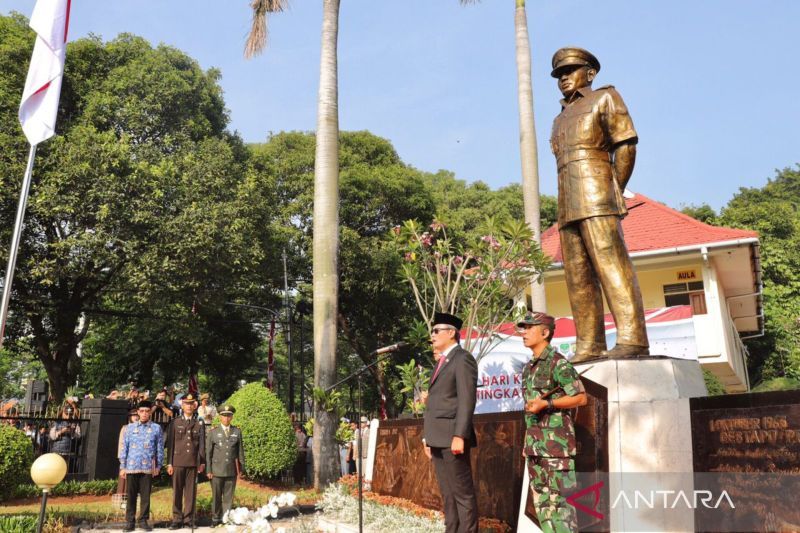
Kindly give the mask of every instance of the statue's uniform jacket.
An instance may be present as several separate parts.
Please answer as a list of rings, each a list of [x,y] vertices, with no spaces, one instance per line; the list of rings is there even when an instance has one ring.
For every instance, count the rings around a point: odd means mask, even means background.
[[[619,93],[610,85],[593,90],[589,87],[579,89],[571,102],[562,101],[562,111],[554,120],[551,138],[551,149],[556,157],[558,170],[558,223],[562,227],[572,222],[591,217],[607,215],[625,216],[626,212],[625,204],[610,161],[610,153],[616,145],[625,142],[636,142],[638,138],[628,111]]]
[[[646,354],[648,344],[640,289],[625,245],[620,222],[627,213],[622,191],[626,183],[619,183],[612,160],[621,144],[636,144],[638,138],[628,111],[621,97],[611,85],[594,90],[588,86],[575,91],[568,100],[561,100],[562,111],[554,120],[550,145],[556,158],[558,170],[558,220],[566,284],[576,328],[576,361],[602,354],[606,347],[602,297],[604,293],[617,327],[617,345]],[[630,176],[619,176],[624,181]]]

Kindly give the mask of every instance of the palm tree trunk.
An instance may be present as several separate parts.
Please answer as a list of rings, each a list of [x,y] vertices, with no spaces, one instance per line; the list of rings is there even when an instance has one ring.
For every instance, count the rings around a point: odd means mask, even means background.
[[[313,224],[313,277],[315,386],[325,388],[334,383],[336,374],[337,315],[338,299],[338,230],[339,226],[338,99],[337,57],[338,20],[340,0],[323,0],[323,17],[321,47],[319,95],[316,140]],[[313,444],[314,464],[314,487],[322,489],[340,477],[339,454],[334,438],[337,420],[336,414],[322,411],[316,406]]]
[[[541,246],[540,201],[538,163],[538,156],[533,108],[533,97],[531,67],[531,56],[525,5],[525,0],[516,0],[515,21],[516,47],[516,59],[518,78],[518,88],[520,143],[525,220],[533,231],[535,241]],[[545,291],[543,283],[532,282],[530,286],[533,310],[546,311]]]

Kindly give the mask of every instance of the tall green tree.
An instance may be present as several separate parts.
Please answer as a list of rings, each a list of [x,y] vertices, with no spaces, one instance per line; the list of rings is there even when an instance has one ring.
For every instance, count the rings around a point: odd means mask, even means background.
[[[54,397],[59,400],[79,375],[82,362],[76,350],[91,329],[100,310],[129,311],[136,305],[158,315],[167,301],[173,318],[189,319],[199,304],[224,299],[223,288],[250,272],[260,253],[249,248],[250,229],[237,201],[247,152],[241,142],[225,130],[228,121],[216,70],[203,71],[193,59],[168,45],[154,48],[142,39],[125,33],[108,44],[95,37],[70,42],[58,120],[58,135],[40,148],[12,297],[10,342],[31,338],[37,357],[45,367]],[[0,253],[6,254],[25,155],[25,141],[15,116],[34,37],[22,16],[0,17],[0,153],[0,218]]]
[[[277,254],[275,250],[270,254],[261,244],[265,240],[257,223],[264,219],[254,217],[245,180],[245,158],[239,147],[220,139],[208,139],[195,145],[189,153],[170,158],[170,172],[164,175],[161,194],[169,197],[170,215],[164,217],[156,238],[159,245],[145,248],[135,265],[121,273],[118,284],[101,299],[101,311],[87,310],[96,325],[86,338],[83,360],[88,367],[83,380],[87,387],[100,391],[132,379],[144,388],[186,379],[189,374],[202,370],[208,373],[212,391],[221,398],[231,394],[234,381],[223,369],[235,372],[253,364],[259,339],[249,318],[242,314],[242,309],[225,304],[238,299],[261,301],[272,292],[269,283],[277,273],[260,267],[270,257],[274,263]]]
[[[759,232],[762,249],[761,254],[765,323],[765,336],[747,341],[750,354],[748,364],[752,383],[780,378],[800,379],[800,263],[800,167],[782,169],[762,188],[742,188],[722,210],[718,219],[718,224],[755,230]]]
[[[340,0],[323,0],[323,11],[315,157],[313,273],[315,386],[324,389],[334,384],[336,373],[336,353],[338,306],[339,197],[338,94],[338,27]],[[314,455],[320,459],[315,462],[314,484],[317,488],[326,486],[335,480],[339,469],[335,433],[338,423],[335,414],[315,407],[316,433],[314,441]],[[258,53],[264,47],[266,36],[266,13],[283,10],[287,2],[279,0],[253,0],[254,22],[246,49],[246,54]]]

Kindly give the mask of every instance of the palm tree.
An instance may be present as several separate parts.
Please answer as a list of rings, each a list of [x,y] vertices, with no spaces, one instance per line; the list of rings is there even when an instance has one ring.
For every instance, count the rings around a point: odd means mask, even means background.
[[[541,246],[540,196],[539,189],[538,156],[533,106],[531,55],[526,12],[525,0],[515,0],[516,4],[515,14],[516,58],[518,81],[518,93],[520,140],[520,149],[522,168],[522,179],[525,221],[532,229],[535,241]],[[545,289],[543,283],[531,282],[532,308],[538,311],[546,311]],[[460,0],[462,5],[472,4],[480,0]]]
[[[323,14],[316,143],[313,224],[313,275],[315,386],[323,389],[333,384],[336,376],[336,361],[338,294],[339,175],[338,152],[338,76],[337,57],[339,0],[323,0]],[[315,417],[313,447],[314,463],[314,486],[320,490],[339,478],[340,473],[338,448],[334,438],[338,422],[335,413],[326,411],[315,405]],[[288,0],[252,0],[253,25],[245,50],[246,57],[264,50],[267,35],[266,14],[285,10]]]
[[[540,195],[539,188],[538,155],[535,124],[533,108],[534,104],[532,84],[531,50],[530,49],[525,0],[516,0],[515,18],[516,50],[516,58],[518,81],[519,120],[520,132],[520,147],[525,220],[534,232],[534,239],[541,247]],[[532,308],[538,311],[546,311],[545,289],[543,283],[533,282],[531,286]]]
[[[288,0],[251,0],[251,7],[253,10],[253,18],[251,30],[246,41],[244,54],[247,59],[251,58],[261,53],[265,49],[268,34],[267,21],[267,14],[281,12],[285,10],[288,6]]]

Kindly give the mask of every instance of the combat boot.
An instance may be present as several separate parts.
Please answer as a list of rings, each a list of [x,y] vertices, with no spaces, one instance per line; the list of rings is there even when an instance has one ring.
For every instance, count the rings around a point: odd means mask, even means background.
[[[576,344],[576,348],[574,356],[570,360],[571,363],[578,363],[588,361],[599,358],[606,351],[606,347],[605,343],[599,343],[584,341],[578,341]]]
[[[611,350],[606,350],[601,354],[605,357],[611,359],[634,358],[638,356],[649,356],[649,347],[645,346],[622,344],[617,343]]]

